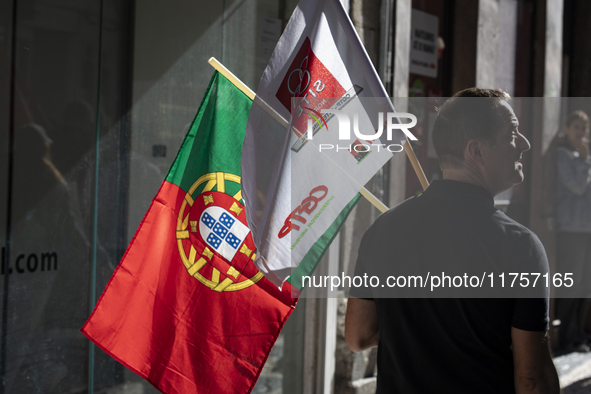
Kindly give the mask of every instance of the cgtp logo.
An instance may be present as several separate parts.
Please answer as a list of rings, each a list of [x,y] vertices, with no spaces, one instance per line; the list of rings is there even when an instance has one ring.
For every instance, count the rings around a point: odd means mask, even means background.
[[[287,87],[289,91],[293,96],[291,97],[298,97],[307,90],[310,83],[311,78],[311,74],[308,68],[309,56],[306,56],[302,61],[298,67],[293,69],[290,73],[288,77],[287,83]],[[321,81],[317,81],[314,85],[322,85],[322,88],[317,91],[321,92],[325,86]],[[294,80],[297,85],[294,87]]]
[[[279,239],[285,237],[292,229],[299,230],[300,226],[292,222],[293,219],[305,224],[308,220],[301,215],[305,213],[310,214],[317,208],[319,201],[323,200],[328,193],[328,187],[321,185],[314,188],[310,191],[309,196],[304,199],[299,206],[295,208],[285,220],[284,225],[281,229],[278,235]]]
[[[339,140],[351,140],[346,148],[359,164],[370,151],[364,149],[364,142],[375,145],[371,142],[381,137],[385,128],[389,140],[393,139],[393,130],[399,129],[411,140],[418,140],[409,130],[416,125],[417,119],[410,113],[388,113],[385,124],[383,120],[383,113],[379,113],[378,130],[372,130],[373,134],[364,134],[360,132],[359,120],[355,113],[353,117],[355,138],[351,139],[350,132],[350,122],[347,114],[342,109],[351,103],[365,89],[361,86],[354,84],[346,90],[341,84],[319,59],[312,50],[310,39],[306,36],[288,69],[276,93],[276,97],[285,108],[292,113],[292,130],[298,138],[290,149],[296,153],[300,151],[313,136],[323,128],[328,130],[328,124],[333,116],[337,116],[339,120]],[[411,123],[395,123],[393,118],[411,118]],[[402,147],[398,143],[392,146]],[[367,126],[362,125],[364,130]]]
[[[346,93],[344,88],[334,76],[318,58],[312,50],[310,38],[306,37],[288,69],[276,93],[276,97],[287,110],[296,114],[296,120],[292,125],[294,131],[299,138],[305,127],[307,117],[300,117],[305,113],[309,115],[314,114],[318,121],[323,122],[321,115],[314,113],[323,108],[330,108],[338,98]],[[292,105],[293,98],[298,98],[297,103]]]

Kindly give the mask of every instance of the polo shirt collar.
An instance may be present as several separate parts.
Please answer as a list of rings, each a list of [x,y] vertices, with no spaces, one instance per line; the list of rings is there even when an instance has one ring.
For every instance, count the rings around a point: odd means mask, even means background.
[[[436,192],[440,191],[458,193],[468,197],[474,197],[485,200],[494,206],[494,199],[488,190],[480,186],[474,184],[452,180],[444,180],[440,179],[438,180],[433,180],[430,184],[426,191],[431,192]]]

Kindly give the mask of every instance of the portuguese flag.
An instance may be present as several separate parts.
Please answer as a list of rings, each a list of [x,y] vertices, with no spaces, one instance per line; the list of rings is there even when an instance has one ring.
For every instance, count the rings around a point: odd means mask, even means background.
[[[240,160],[246,124],[252,101],[223,76],[215,72],[192,125],[168,174],[90,317],[80,331],[107,353],[165,393],[250,393],[284,324],[294,309],[299,291],[287,281],[281,290],[260,274],[253,263],[256,251],[246,219],[240,185]],[[319,245],[314,256],[309,256],[307,275],[315,267],[314,257],[320,257],[334,235],[327,235],[323,245]]]

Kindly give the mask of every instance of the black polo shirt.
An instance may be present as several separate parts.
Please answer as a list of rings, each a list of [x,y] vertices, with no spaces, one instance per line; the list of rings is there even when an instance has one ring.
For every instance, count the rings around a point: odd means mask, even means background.
[[[511,327],[532,331],[544,331],[548,329],[548,298],[382,298],[388,293],[380,287],[372,288],[352,288],[350,292],[352,297],[373,299],[377,307],[380,335],[378,362],[377,393],[514,393],[514,370],[511,343]],[[540,241],[530,230],[511,219],[495,208],[493,198],[485,189],[468,183],[446,180],[433,181],[425,192],[404,202],[380,216],[366,232],[361,243],[355,274],[359,276],[377,274],[384,280],[384,267],[390,267],[396,274],[434,270],[434,265],[442,271],[465,270],[471,269],[475,272],[490,272],[509,269],[522,272],[546,270],[548,265],[544,249]]]

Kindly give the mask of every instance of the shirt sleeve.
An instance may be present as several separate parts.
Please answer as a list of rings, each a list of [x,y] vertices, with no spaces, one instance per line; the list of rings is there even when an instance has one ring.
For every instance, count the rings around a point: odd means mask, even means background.
[[[549,272],[547,257],[542,243],[534,233],[528,232],[528,235],[523,239],[519,248],[523,252],[516,254],[522,257],[523,261],[526,265],[522,266],[521,272],[537,272],[541,275],[537,282],[537,287],[530,286],[520,289],[515,300],[512,321],[512,326],[519,329],[529,331],[547,331],[549,328],[549,290],[543,277],[544,274]]]
[[[536,298],[532,299],[528,298],[518,298],[515,303],[512,321],[512,326],[518,329],[529,331],[547,331],[549,328],[549,298]]]

